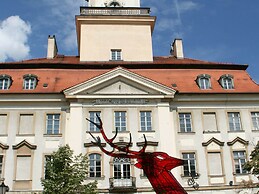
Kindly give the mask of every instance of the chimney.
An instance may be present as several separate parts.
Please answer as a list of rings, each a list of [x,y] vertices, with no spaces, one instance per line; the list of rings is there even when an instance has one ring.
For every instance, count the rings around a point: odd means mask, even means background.
[[[171,55],[177,58],[178,59],[182,59],[184,58],[183,47],[182,39],[175,39],[171,46]]]
[[[56,57],[58,50],[56,40],[55,35],[51,36],[49,34],[48,38],[48,42],[47,53],[47,59],[52,59]]]

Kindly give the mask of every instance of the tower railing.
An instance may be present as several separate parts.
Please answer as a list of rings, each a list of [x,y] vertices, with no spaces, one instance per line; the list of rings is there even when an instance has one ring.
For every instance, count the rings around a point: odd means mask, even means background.
[[[118,7],[80,7],[80,15],[118,15],[135,16],[149,16],[150,14],[150,8],[138,8],[134,7],[130,8]]]

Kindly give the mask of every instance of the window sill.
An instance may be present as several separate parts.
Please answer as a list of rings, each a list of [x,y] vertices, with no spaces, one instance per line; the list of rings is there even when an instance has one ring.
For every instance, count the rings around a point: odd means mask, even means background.
[[[233,173],[234,176],[247,176],[251,173]]]
[[[154,133],[155,131],[156,130],[152,130],[142,131],[140,130],[137,132],[142,133]]]
[[[259,132],[259,130],[252,130],[252,132]]]
[[[240,131],[228,131],[228,133],[244,133],[246,131],[242,130],[238,130]]]
[[[194,132],[178,132],[178,134],[184,135],[185,134],[190,135],[194,135],[196,133]]]
[[[105,180],[105,176],[100,176],[102,177],[88,177],[87,180]]]
[[[17,134],[17,136],[35,136],[35,134]]]
[[[62,137],[62,134],[44,134],[44,137]]]
[[[220,131],[203,131],[203,134],[207,134],[220,133]]]
[[[87,131],[87,133],[97,134],[102,132],[99,131]]]
[[[114,60],[110,59],[109,61],[116,62],[117,61],[118,62],[122,62],[123,60],[122,59],[118,60]]]
[[[130,131],[118,131],[118,133],[130,133]],[[116,131],[112,131],[112,133],[116,133]]]

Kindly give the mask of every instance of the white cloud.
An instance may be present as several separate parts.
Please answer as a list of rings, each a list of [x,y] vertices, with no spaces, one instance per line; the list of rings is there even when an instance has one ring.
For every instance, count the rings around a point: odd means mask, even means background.
[[[11,16],[4,20],[5,21],[0,21],[0,61],[4,62],[8,59],[15,60],[21,60],[29,56],[30,48],[28,44],[28,36],[29,36],[31,32],[31,28],[30,24],[21,19],[19,16]]]

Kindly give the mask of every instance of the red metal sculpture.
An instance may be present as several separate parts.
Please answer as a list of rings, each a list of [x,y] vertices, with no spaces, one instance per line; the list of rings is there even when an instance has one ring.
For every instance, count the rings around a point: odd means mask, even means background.
[[[104,139],[113,149],[112,151],[105,150],[102,146],[100,137],[95,137],[90,133],[94,140],[95,140],[94,144],[98,145],[103,152],[108,155],[113,157],[137,159],[136,167],[142,169],[149,180],[154,189],[157,194],[187,194],[187,193],[171,173],[171,169],[172,169],[178,166],[183,165],[183,160],[174,158],[163,152],[145,152],[147,145],[147,141],[145,135],[144,136],[145,142],[143,148],[139,151],[133,151],[129,149],[132,139],[130,133],[130,141],[127,146],[123,147],[118,146],[113,142],[117,135],[117,129],[115,135],[112,139],[108,139],[104,131],[102,122],[99,116],[97,115],[98,121],[99,119],[99,124],[87,119],[90,122],[100,129],[100,131]],[[119,151],[119,153],[114,153],[115,150]]]

